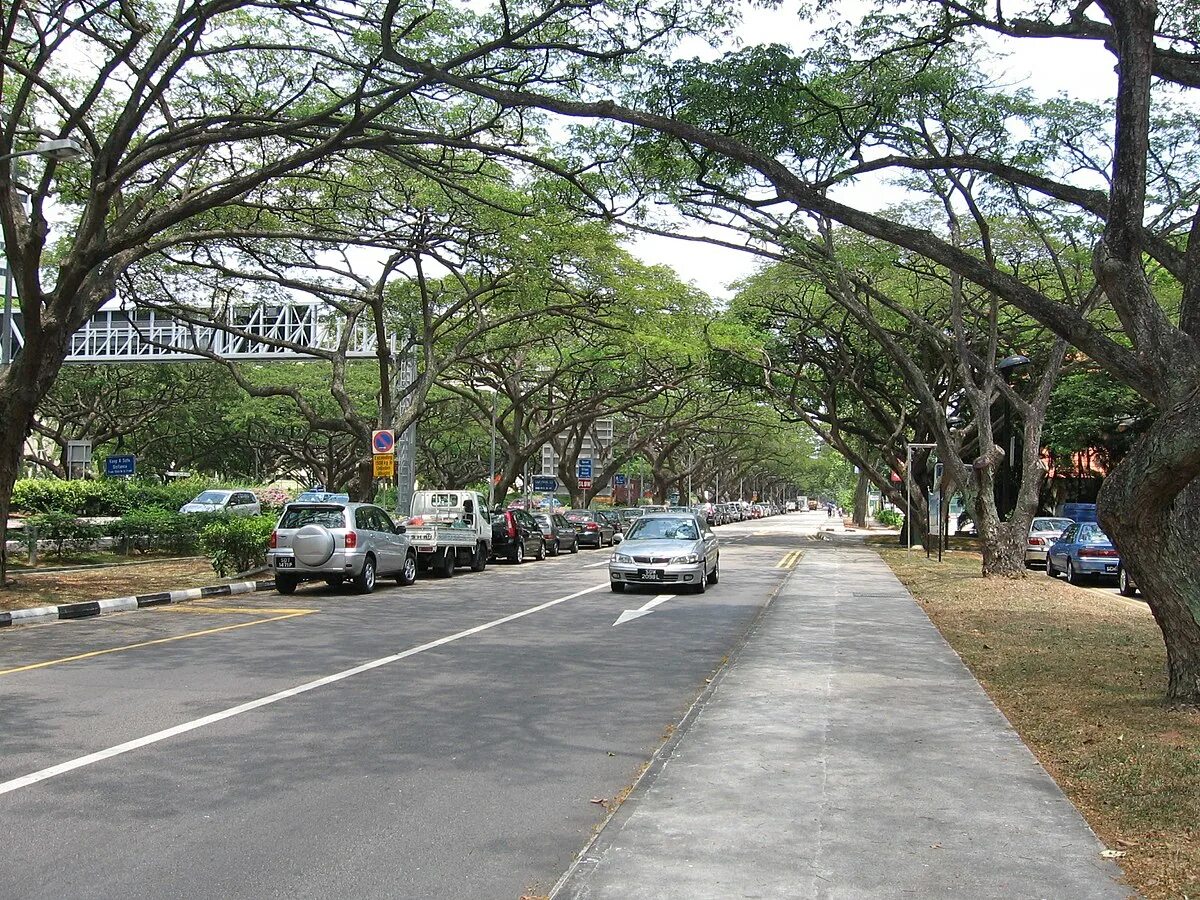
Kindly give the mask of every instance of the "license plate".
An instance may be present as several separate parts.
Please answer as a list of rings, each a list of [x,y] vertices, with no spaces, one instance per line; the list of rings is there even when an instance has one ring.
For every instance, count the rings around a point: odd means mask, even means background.
[[[1106,564],[1105,569],[1106,573],[1116,573],[1117,569],[1116,564]]]
[[[639,569],[639,576],[642,581],[661,581],[663,577],[663,571],[655,569]]]
[[[282,556],[275,559],[275,564],[276,568],[295,568],[295,561],[293,557]]]

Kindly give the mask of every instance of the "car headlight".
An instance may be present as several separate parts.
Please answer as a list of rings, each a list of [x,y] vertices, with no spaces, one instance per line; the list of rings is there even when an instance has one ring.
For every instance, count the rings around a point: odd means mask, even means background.
[[[694,564],[700,561],[699,555],[695,554],[689,554],[675,557],[671,560],[671,564]]]
[[[610,562],[615,563],[632,563],[632,558],[628,555],[617,553],[613,553],[610,558]]]

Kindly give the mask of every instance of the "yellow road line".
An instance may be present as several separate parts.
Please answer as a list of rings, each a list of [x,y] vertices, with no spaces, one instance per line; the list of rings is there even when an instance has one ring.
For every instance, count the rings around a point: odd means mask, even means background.
[[[803,550],[793,550],[786,554],[774,567],[778,569],[792,569],[796,565],[803,554]]]
[[[210,606],[199,607],[188,604],[171,604],[155,608],[155,612],[174,612],[215,614],[222,613],[276,615],[282,614],[315,612],[316,610],[309,608],[266,608],[244,607]]]
[[[46,667],[149,646],[168,643],[184,639],[198,637],[311,614],[318,610],[299,610],[286,614],[249,622],[243,622],[165,638],[161,638],[118,647],[110,648],[12,668],[0,670],[0,676],[38,669]]]

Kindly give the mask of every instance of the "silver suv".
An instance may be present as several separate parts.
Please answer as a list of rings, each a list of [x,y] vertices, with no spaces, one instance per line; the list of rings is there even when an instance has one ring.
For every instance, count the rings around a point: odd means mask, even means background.
[[[274,572],[277,590],[282,594],[292,594],[301,581],[321,578],[331,585],[339,585],[350,579],[359,593],[369,593],[374,590],[378,575],[393,575],[400,585],[411,585],[417,578],[417,556],[408,539],[405,526],[395,524],[383,509],[372,504],[332,501],[287,504],[270,538],[266,564]]]

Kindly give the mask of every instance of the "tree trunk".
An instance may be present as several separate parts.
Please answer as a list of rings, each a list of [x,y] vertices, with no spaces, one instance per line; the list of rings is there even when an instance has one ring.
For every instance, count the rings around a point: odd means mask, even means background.
[[[1200,453],[1195,448],[1200,445],[1200,401],[1193,401],[1163,415],[1106,479],[1099,495],[1100,522],[1120,552],[1121,560],[1141,590],[1163,634],[1167,657],[1167,699],[1176,703],[1200,704],[1200,563],[1197,551],[1200,517]]]
[[[860,470],[858,476],[854,497],[853,524],[860,528],[865,528],[867,524],[869,487],[869,480],[865,471]]]

